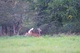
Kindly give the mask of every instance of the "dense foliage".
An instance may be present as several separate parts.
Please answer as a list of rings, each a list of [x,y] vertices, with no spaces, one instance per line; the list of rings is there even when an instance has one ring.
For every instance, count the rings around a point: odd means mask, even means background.
[[[48,34],[61,33],[79,33],[80,31],[80,17],[79,19],[80,15],[80,0],[0,0],[0,32],[1,36],[3,33],[3,35],[7,34],[10,35],[17,34],[21,34],[31,28],[31,27],[38,28],[38,27],[42,29],[42,33],[44,34]]]

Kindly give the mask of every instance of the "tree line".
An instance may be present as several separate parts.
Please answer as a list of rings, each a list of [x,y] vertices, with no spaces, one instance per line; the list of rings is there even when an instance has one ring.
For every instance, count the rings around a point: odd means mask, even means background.
[[[51,34],[66,33],[79,33],[80,31],[80,17],[79,19],[80,15],[80,0],[0,0],[0,34],[3,35],[20,35],[26,33],[29,29],[33,27],[34,28],[41,28],[42,32],[42,34]]]

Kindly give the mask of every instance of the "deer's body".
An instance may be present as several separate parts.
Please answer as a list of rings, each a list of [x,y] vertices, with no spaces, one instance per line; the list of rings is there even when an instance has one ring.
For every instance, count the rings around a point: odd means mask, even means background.
[[[34,30],[33,32],[34,28],[31,28],[25,35],[25,36],[30,35],[28,36],[40,37],[40,33],[41,31],[38,27],[37,31],[39,32],[34,32]]]

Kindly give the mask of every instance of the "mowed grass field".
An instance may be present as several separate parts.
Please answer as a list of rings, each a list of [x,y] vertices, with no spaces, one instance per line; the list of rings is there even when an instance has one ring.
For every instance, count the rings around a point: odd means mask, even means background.
[[[0,37],[0,53],[80,53],[80,36],[67,36],[53,37],[55,36],[51,37],[46,36],[42,37],[38,37],[40,38],[36,37],[32,37],[18,36],[10,36],[12,37],[7,36],[5,37]]]

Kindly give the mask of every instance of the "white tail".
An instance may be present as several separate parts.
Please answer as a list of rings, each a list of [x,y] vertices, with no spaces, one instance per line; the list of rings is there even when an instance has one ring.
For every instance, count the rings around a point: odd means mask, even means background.
[[[34,28],[31,28],[28,32],[28,34],[31,34],[33,32]]]
[[[32,28],[24,35],[27,36],[28,35],[36,37],[40,37],[41,33],[39,32],[43,31],[39,28],[37,28],[38,32],[33,32],[34,28]]]

